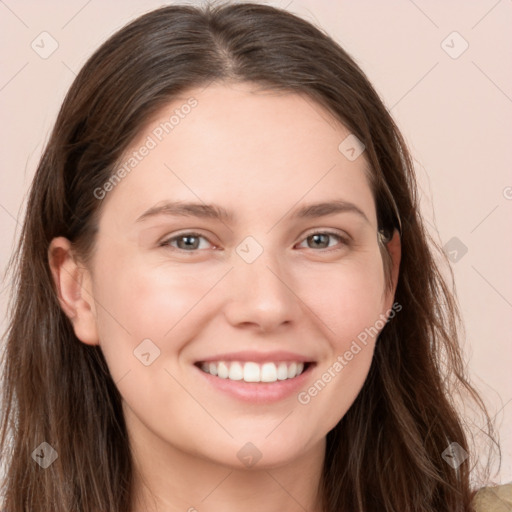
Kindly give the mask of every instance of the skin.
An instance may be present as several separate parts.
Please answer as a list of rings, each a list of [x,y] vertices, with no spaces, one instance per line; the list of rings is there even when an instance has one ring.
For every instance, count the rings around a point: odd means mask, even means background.
[[[88,268],[78,261],[67,238],[54,238],[48,251],[62,309],[71,320],[77,337],[85,344],[100,345],[121,395],[131,444],[139,473],[134,511],[321,511],[319,489],[327,433],[339,422],[354,401],[365,380],[373,356],[375,337],[307,404],[298,403],[297,394],[272,404],[245,403],[218,391],[199,378],[193,363],[207,356],[242,350],[289,350],[310,356],[316,363],[304,389],[314,383],[347,350],[359,334],[389,312],[393,302],[400,259],[400,241],[397,231],[388,246],[393,262],[393,290],[386,291],[383,264],[377,240],[376,208],[365,173],[365,154],[350,162],[337,148],[350,132],[319,105],[302,95],[257,91],[252,84],[214,84],[205,89],[194,89],[164,108],[143,130],[126,155],[141,146],[153,129],[193,96],[199,103],[103,200],[94,255]],[[144,211],[166,199],[218,204],[234,212],[235,222],[162,215],[135,222]],[[292,212],[305,204],[341,198],[358,205],[369,221],[353,213],[339,213],[315,219],[293,219]],[[160,355],[147,367],[134,356],[134,349],[148,337],[160,349]],[[252,236],[264,251],[249,265],[235,249],[248,236]],[[236,454],[249,441],[261,452],[261,458],[252,468],[244,465]],[[166,239],[192,231],[202,236],[188,253],[181,238],[160,246]],[[315,243],[310,234],[336,230],[352,238],[348,246],[332,235]]]

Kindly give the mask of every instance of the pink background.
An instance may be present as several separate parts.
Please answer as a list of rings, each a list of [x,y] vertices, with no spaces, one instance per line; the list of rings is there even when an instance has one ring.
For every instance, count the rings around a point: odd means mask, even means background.
[[[503,454],[502,470],[494,474],[494,481],[504,483],[512,481],[512,347],[512,236],[512,153],[510,149],[512,138],[512,2],[508,0],[453,1],[359,0],[285,0],[265,3],[286,8],[323,28],[352,55],[374,85],[402,131],[413,155],[421,188],[423,213],[434,237],[444,246],[454,237],[447,248],[467,246],[467,252],[452,264],[461,309],[466,327],[465,352],[474,383],[483,394],[500,432]],[[2,35],[0,81],[2,184],[0,188],[1,264],[5,267],[20,227],[27,192],[39,158],[64,96],[76,74],[86,60],[107,37],[138,15],[163,5],[160,1],[37,1],[6,0],[0,3],[0,31]],[[39,35],[47,31],[59,46],[46,60],[32,48],[45,37],[46,52],[51,48],[50,36]],[[10,282],[3,281],[0,308],[5,313]],[[2,330],[7,326],[2,313]]]

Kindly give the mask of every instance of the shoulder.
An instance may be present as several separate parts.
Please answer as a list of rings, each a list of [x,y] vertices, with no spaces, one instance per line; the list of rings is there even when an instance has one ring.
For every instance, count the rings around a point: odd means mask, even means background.
[[[473,500],[474,507],[476,512],[507,512],[512,511],[512,483],[501,485],[494,487],[486,487],[479,489]]]

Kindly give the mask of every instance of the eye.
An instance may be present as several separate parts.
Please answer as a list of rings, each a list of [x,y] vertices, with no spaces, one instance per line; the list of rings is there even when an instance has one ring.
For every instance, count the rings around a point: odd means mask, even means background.
[[[187,232],[172,237],[163,241],[158,245],[165,247],[169,247],[187,252],[193,252],[199,248],[200,243],[200,239],[207,240],[204,236],[194,232]],[[178,245],[176,248],[173,244],[176,241]]]
[[[178,250],[185,252],[196,252],[200,247],[200,239],[205,240],[215,248],[215,246],[209,242],[207,238],[200,234],[195,232],[185,232],[166,239],[159,243],[160,246]],[[326,249],[331,247],[328,239],[336,238],[340,243],[341,247],[331,250],[338,250],[351,244],[349,238],[339,233],[330,231],[319,231],[310,234],[305,238],[303,243],[306,242],[311,241],[313,246],[308,248]],[[177,242],[177,246],[173,245]]]
[[[330,231],[319,231],[309,234],[304,240],[305,242],[312,241],[313,246],[308,248],[317,248],[324,249],[329,247],[329,243],[328,239],[333,237],[338,239],[341,243],[341,247],[332,250],[338,250],[350,244],[348,237],[343,236],[339,233]]]

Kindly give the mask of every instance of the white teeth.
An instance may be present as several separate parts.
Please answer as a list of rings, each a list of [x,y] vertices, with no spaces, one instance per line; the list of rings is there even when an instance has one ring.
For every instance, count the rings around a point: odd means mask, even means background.
[[[277,379],[280,380],[286,380],[288,377],[288,373],[287,364],[283,362],[279,364],[277,368]]]
[[[243,363],[236,361],[231,362],[219,361],[217,362],[201,363],[201,369],[205,372],[220,378],[238,381],[243,380],[246,382],[275,382],[293,378],[300,375],[304,369],[304,363],[300,362],[293,362],[289,363],[283,362],[277,363],[269,362],[261,364],[250,362]]]
[[[261,381],[264,382],[275,382],[277,379],[277,369],[275,364],[273,363],[266,363],[262,365],[261,374]]]
[[[244,376],[244,372],[243,368],[240,363],[237,362],[233,362],[230,366],[228,378],[231,380],[242,380]]]
[[[218,365],[217,369],[218,373],[218,377],[225,379],[228,378],[229,373],[229,369],[225,362],[219,362]]]
[[[260,366],[256,363],[246,362],[243,368],[243,377],[244,381],[249,382],[260,382],[260,373],[261,375]]]

